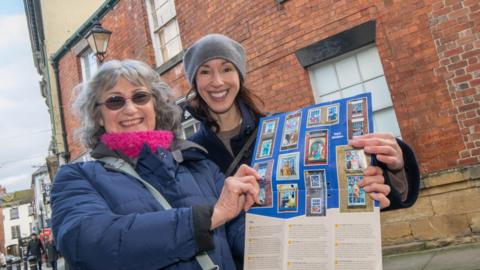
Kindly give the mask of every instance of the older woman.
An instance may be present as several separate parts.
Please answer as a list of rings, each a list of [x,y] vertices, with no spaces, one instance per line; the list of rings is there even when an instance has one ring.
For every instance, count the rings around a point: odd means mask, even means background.
[[[161,81],[157,73],[144,63],[132,60],[119,61],[113,60],[103,64],[97,74],[83,88],[73,106],[79,112],[80,124],[79,136],[82,143],[91,150],[91,155],[96,161],[68,164],[60,168],[55,178],[52,193],[52,226],[58,248],[74,269],[197,269],[207,261],[224,269],[235,269],[235,259],[243,260],[244,230],[244,215],[239,213],[243,210],[248,210],[253,203],[258,202],[258,174],[250,167],[242,166],[233,177],[225,179],[215,164],[205,158],[205,150],[194,143],[179,139],[180,115],[176,106],[168,102],[169,87]],[[160,202],[159,196],[165,198],[171,209]],[[122,165],[116,167],[107,161],[106,157]],[[131,173],[120,168],[135,168]]]

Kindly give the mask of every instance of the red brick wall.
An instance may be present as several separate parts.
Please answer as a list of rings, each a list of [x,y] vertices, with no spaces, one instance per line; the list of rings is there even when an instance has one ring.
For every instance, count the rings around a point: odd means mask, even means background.
[[[265,101],[267,111],[288,111],[314,102],[308,74],[295,58],[294,51],[370,20],[377,21],[376,42],[382,61],[403,137],[416,151],[423,173],[441,169],[476,163],[480,160],[479,95],[479,68],[477,63],[479,42],[478,29],[478,1],[447,1],[447,6],[462,6],[464,11],[447,10],[455,14],[446,16],[460,22],[454,27],[434,24],[442,2],[432,4],[427,1],[319,1],[286,1],[283,5],[271,0],[245,1],[211,1],[207,4],[193,4],[187,0],[176,0],[176,8],[184,47],[188,47],[191,43],[206,33],[219,32],[230,36],[243,44],[248,52],[248,68],[247,85]],[[464,37],[459,46],[469,52],[460,57],[469,57],[464,66],[459,66],[458,77],[450,79],[452,84],[468,81],[468,87],[464,91],[470,98],[457,97],[446,87],[451,84],[437,71],[446,65],[438,48],[444,41],[439,40],[438,35],[444,35],[442,31],[460,32],[457,36],[450,34],[450,41]],[[177,85],[178,81],[170,81],[168,72],[165,77],[168,82]],[[468,41],[471,45],[463,45]]]
[[[150,34],[148,28],[148,19],[144,1],[125,0],[119,1],[116,6],[102,18],[101,23],[104,28],[112,31],[112,33],[108,47],[106,60],[111,59],[124,59],[128,58],[135,59],[147,62],[153,66],[155,62]],[[64,112],[64,117],[67,134],[67,140],[71,156],[70,160],[74,159],[85,151],[78,142],[74,141],[74,131],[78,124],[77,119],[73,116],[71,111],[72,93],[74,87],[81,82],[81,70],[79,58],[72,50],[60,59],[59,64],[59,77],[62,94],[62,101]]]
[[[446,82],[449,95],[454,105],[454,109],[441,114],[456,117],[455,124],[459,126],[463,143],[456,161],[460,164],[471,164],[480,162],[480,2],[475,0],[459,1],[433,1],[432,10],[429,14],[432,35],[434,39],[435,48],[439,59],[439,65],[435,66],[434,72],[436,76]]]
[[[75,130],[78,126],[78,122],[72,111],[71,105],[74,99],[73,91],[76,85],[80,83],[81,79],[81,71],[80,62],[77,56],[72,52],[68,52],[59,62],[59,71],[58,75],[59,79],[62,98],[62,107],[67,138],[68,148],[70,152],[70,160],[74,159],[84,152],[84,150],[80,144],[75,140],[74,135]]]
[[[287,0],[284,4],[277,4],[275,0],[237,1],[212,0],[208,1],[175,0],[183,47],[186,48],[204,34],[216,32],[226,34],[244,44],[248,54],[248,69],[247,84],[265,103],[265,111],[289,111],[314,102],[311,86],[307,70],[300,66],[294,54],[297,50],[373,19],[377,22],[376,43],[382,62],[403,137],[415,150],[423,172],[428,172],[480,162],[479,53],[480,47],[478,1],[470,0],[424,1],[416,0],[394,1],[390,0],[360,1]],[[102,21],[103,26],[113,32],[109,53],[109,57],[122,58],[136,58],[153,64],[154,60],[143,1],[125,1],[120,2]],[[177,96],[187,93],[188,85],[183,76],[183,68],[180,64],[161,75],[173,88]],[[76,69],[72,66],[63,65],[63,58],[61,63],[64,68]],[[69,77],[61,77],[63,84]],[[63,91],[69,88],[61,86]]]

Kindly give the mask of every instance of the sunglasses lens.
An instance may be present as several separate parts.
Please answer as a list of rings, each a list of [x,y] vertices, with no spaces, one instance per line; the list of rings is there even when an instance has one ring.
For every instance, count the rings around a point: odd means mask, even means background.
[[[125,105],[125,98],[121,96],[111,96],[113,97],[109,97],[105,102],[105,105],[108,109],[113,110],[117,110],[121,108]]]
[[[113,110],[118,110],[125,106],[126,102],[126,98],[125,98],[121,96],[111,96],[103,103],[108,109]],[[131,98],[130,98],[134,104],[139,105],[144,105],[149,102],[152,96],[152,94],[148,92],[144,91],[135,93]]]
[[[148,92],[138,92],[134,94],[131,99],[135,104],[139,105],[143,105],[149,102],[152,95]]]

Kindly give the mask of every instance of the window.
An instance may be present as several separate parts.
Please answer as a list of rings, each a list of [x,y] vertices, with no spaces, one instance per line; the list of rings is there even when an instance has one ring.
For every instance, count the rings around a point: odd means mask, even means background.
[[[315,65],[309,68],[309,72],[316,103],[334,100],[347,97],[366,92],[372,92],[372,105],[374,130],[377,132],[390,132],[399,137],[401,136],[390,93],[384,74],[383,68],[376,46],[368,46]]]
[[[87,81],[91,79],[97,70],[98,69],[98,65],[96,57],[93,51],[88,47],[80,56],[80,60],[82,73],[82,77],[83,81]]]
[[[10,218],[11,220],[18,219],[19,217],[19,212],[18,208],[11,208],[10,211]]]
[[[20,225],[15,225],[17,226],[12,226],[11,229],[11,233],[12,239],[16,239],[20,238]]]
[[[164,63],[181,52],[182,48],[179,29],[176,14],[175,5],[173,0],[146,0],[149,20],[153,43],[155,50],[156,61],[158,66]]]
[[[196,119],[191,118],[191,119],[186,121],[182,123],[182,135],[184,139],[186,139],[193,135],[193,134],[199,130],[200,124]]]
[[[28,207],[28,214],[29,216],[34,215],[34,209],[32,205],[31,205],[29,206]]]
[[[182,108],[183,112],[181,122],[182,120],[182,134],[181,134],[183,139],[186,139],[193,135],[193,134],[199,130],[200,126],[200,122],[194,118],[192,116],[185,108],[187,104],[187,97],[183,97],[175,101],[177,105]]]

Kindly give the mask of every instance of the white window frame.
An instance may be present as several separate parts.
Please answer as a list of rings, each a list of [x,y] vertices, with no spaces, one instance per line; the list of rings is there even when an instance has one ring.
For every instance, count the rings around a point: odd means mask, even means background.
[[[175,6],[175,0],[160,0],[165,2],[162,6],[167,4],[170,1],[172,2],[175,13],[171,18],[161,24],[157,26],[155,22],[156,20],[155,16],[156,12],[154,5],[155,0],[146,0],[147,11],[151,37],[154,49],[156,62],[157,66],[159,66],[171,59],[175,56],[182,51],[183,46],[182,45]],[[164,44],[160,40],[160,32],[170,24],[175,24],[177,31],[177,35],[173,38]],[[173,55],[167,55],[166,47],[169,42],[174,42],[178,39],[180,50]]]
[[[194,130],[194,134],[195,133],[198,131],[199,127],[199,121],[194,118],[192,118],[186,121],[182,122],[182,135],[183,139],[187,139],[185,131],[186,128],[193,126]]]
[[[81,67],[82,77],[82,81],[85,82],[91,79],[95,73],[98,69],[98,62],[96,56],[93,51],[90,47],[86,47],[88,48],[85,50],[79,55]],[[92,63],[95,63],[94,67],[93,65],[92,67]],[[90,58],[90,61],[88,61],[88,58]]]
[[[20,211],[18,207],[14,207],[10,208],[10,220],[12,220],[19,219],[20,217]]]
[[[382,64],[382,74],[366,79],[362,78],[361,72],[359,72],[360,82],[348,86],[342,87],[340,83],[337,67],[335,65],[335,78],[337,81],[338,88],[327,93],[320,93],[316,82],[313,78],[315,77],[314,72],[315,67],[325,66],[338,63],[353,56],[355,60],[358,72],[360,68],[358,57],[359,53],[363,52],[376,47],[374,44],[359,48],[355,50],[316,64],[309,68],[308,69],[312,89],[314,95],[315,103],[325,102],[340,98],[345,98],[349,96],[348,94],[344,95],[342,91],[356,86],[361,87],[361,93],[370,92],[372,95],[372,99],[375,99],[375,92],[371,92],[370,90],[365,88],[365,83],[384,77],[386,81],[383,66]],[[395,136],[401,138],[401,132],[399,127],[397,118],[394,111],[393,102],[390,101],[390,105],[372,109],[374,125],[375,125],[375,116],[385,112],[393,111],[394,119],[391,121],[395,121],[394,126],[394,130],[385,130],[376,126],[375,127],[375,132],[391,132]],[[327,96],[331,96],[337,92],[338,97],[329,99]],[[391,99],[390,89],[386,86]]]
[[[182,122],[181,125],[182,132],[181,137],[182,135],[183,139],[187,139],[185,131],[185,129],[193,125],[194,129],[194,133],[195,133],[199,130],[200,126],[200,122],[193,117],[191,117],[191,118],[187,120]],[[175,103],[179,106],[182,107],[180,104],[186,102],[187,98],[186,96],[180,97],[182,98],[177,99]],[[186,110],[184,110],[183,113],[184,114],[182,118],[183,119],[190,117],[190,113]]]
[[[20,229],[20,225],[12,225],[11,228],[11,239],[17,239],[21,237],[20,234],[21,233]],[[18,227],[18,231],[17,229]]]

